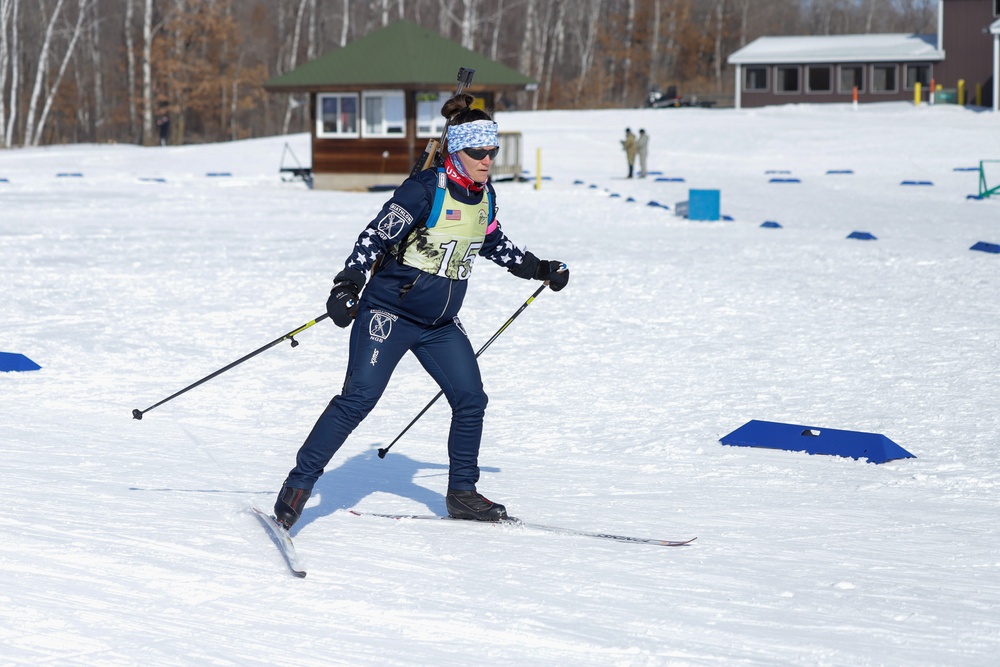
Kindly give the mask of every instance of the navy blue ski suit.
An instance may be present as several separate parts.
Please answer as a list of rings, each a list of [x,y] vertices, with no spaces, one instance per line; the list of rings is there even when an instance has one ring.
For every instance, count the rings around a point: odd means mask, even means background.
[[[487,399],[473,348],[457,317],[467,289],[467,281],[476,255],[485,257],[523,278],[533,278],[539,260],[516,246],[504,234],[495,218],[494,191],[489,181],[481,192],[465,188],[442,171],[426,170],[402,183],[360,235],[344,267],[366,273],[380,256],[382,260],[364,290],[350,336],[349,361],[341,393],[331,400],[297,454],[296,463],[284,485],[310,490],[338,449],[377,403],[400,359],[409,350],[439,385],[453,410],[447,448],[450,460],[449,489],[475,490],[479,475],[478,456]],[[429,220],[439,193],[444,200],[434,220]],[[455,224],[465,227],[454,232]]]

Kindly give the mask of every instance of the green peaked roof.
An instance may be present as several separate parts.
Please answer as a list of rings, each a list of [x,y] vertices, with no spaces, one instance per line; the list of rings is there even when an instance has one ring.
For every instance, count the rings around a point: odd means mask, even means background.
[[[521,89],[536,84],[534,80],[420,26],[406,21],[399,21],[307,63],[285,74],[271,79],[263,85],[267,90],[275,92],[295,92],[353,87],[380,86],[396,86],[412,88],[429,85],[455,88],[459,66],[474,69],[475,73],[472,89]]]

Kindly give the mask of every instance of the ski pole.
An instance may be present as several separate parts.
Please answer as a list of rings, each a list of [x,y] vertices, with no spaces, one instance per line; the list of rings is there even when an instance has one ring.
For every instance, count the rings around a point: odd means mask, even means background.
[[[533,301],[547,286],[548,282],[545,282],[530,296],[475,354],[475,358],[479,357],[503,332]],[[399,434],[387,447],[378,449],[378,454],[379,458],[384,459],[386,454],[394,445],[427,411],[443,394],[443,390],[440,390],[435,396]]]
[[[142,420],[143,414],[202,384],[228,370],[286,340],[290,340],[293,348],[299,345],[293,337],[319,322],[329,317],[325,312],[324,314],[254,351],[201,379],[144,410],[134,409],[132,413],[134,419]]]

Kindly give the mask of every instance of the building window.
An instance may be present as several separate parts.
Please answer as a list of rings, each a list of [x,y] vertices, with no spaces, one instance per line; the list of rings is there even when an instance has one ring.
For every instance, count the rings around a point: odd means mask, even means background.
[[[329,94],[319,93],[317,97],[317,121],[316,136],[322,138],[355,138],[359,137],[358,118],[358,97],[357,93],[339,94]]]
[[[892,93],[898,91],[897,76],[897,65],[873,65],[872,80],[872,93]]]
[[[807,66],[807,72],[806,76],[807,84],[807,92],[814,93],[829,93],[833,91],[832,72],[832,67],[828,66]]]
[[[917,65],[907,64],[906,69],[905,90],[914,90],[915,84],[920,83],[923,88],[927,88],[930,84],[931,76],[931,66],[927,64],[921,64]]]
[[[441,115],[440,111],[445,102],[453,95],[447,92],[423,92],[416,95],[417,109],[417,136],[423,138],[440,137],[444,130],[446,119]]]
[[[1000,16],[1000,0],[994,0],[994,16]]]
[[[856,86],[859,92],[864,92],[864,68],[859,65],[840,65],[839,87],[838,92],[845,94],[851,94]]]
[[[779,67],[776,68],[776,92],[788,94],[800,92],[800,72],[799,67],[795,66],[791,67]]]
[[[363,93],[364,115],[364,122],[363,133],[365,137],[400,137],[405,136],[405,98],[402,91],[379,91],[377,92],[367,92]]]
[[[746,67],[745,71],[744,88],[745,91],[768,91],[768,67]]]

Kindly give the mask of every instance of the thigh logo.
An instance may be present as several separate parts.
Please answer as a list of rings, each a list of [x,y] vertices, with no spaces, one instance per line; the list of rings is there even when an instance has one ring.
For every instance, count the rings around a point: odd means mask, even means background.
[[[468,335],[460,321],[458,316],[453,317],[453,321],[456,326],[462,333],[468,337]]]
[[[396,315],[383,311],[373,310],[369,326],[369,333],[372,339],[380,343],[385,341],[391,333],[392,323],[397,319]]]

